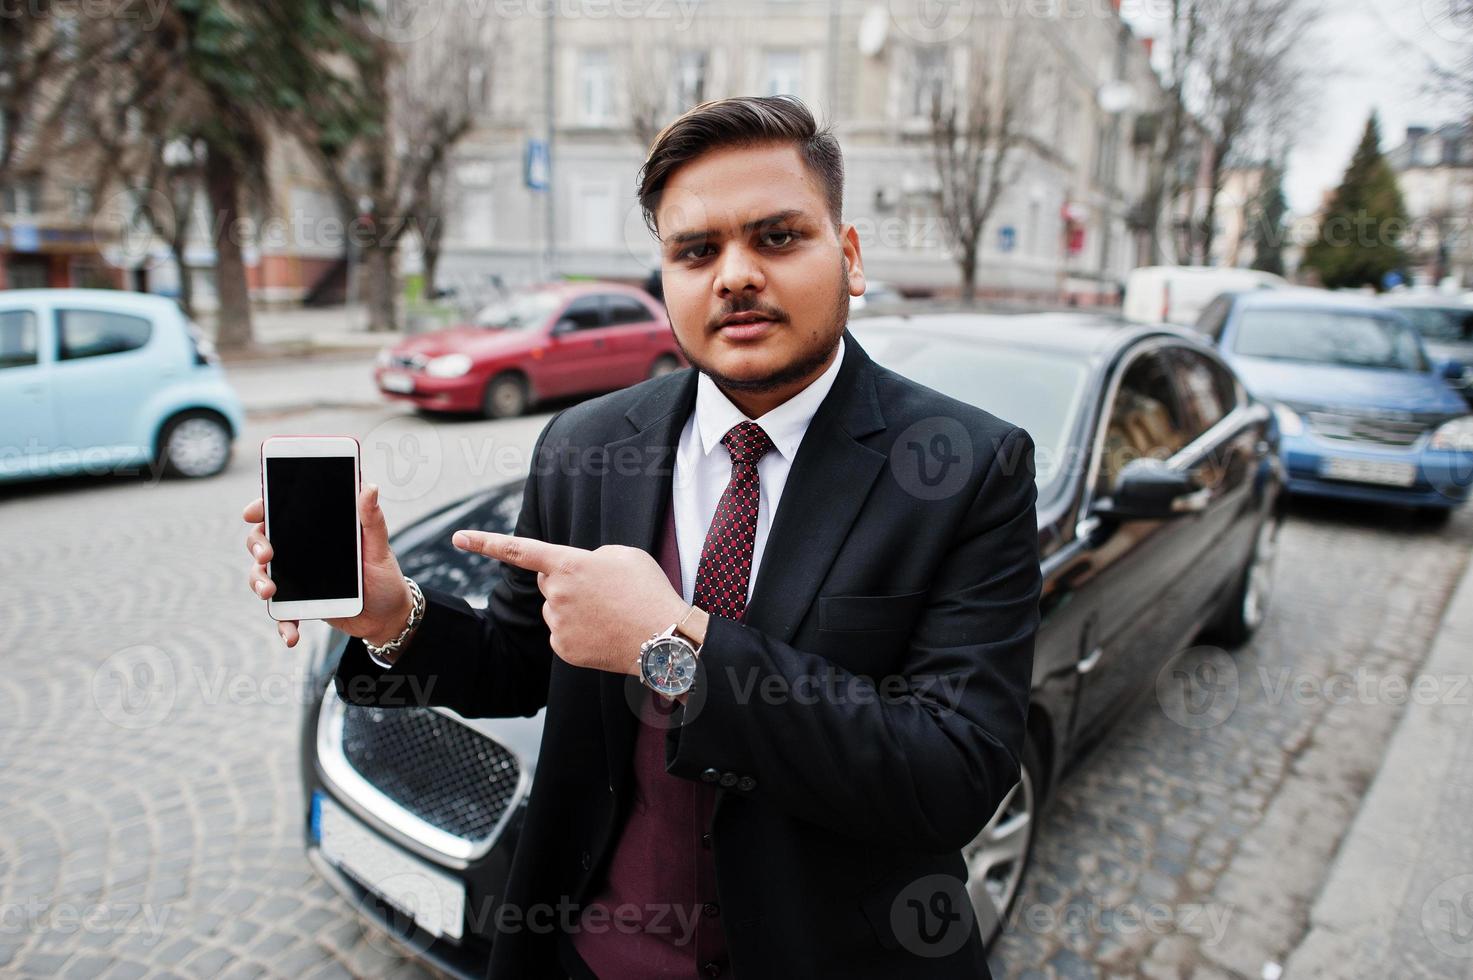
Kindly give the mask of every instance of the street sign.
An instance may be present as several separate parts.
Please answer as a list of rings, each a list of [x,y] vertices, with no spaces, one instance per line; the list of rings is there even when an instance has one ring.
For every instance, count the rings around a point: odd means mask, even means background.
[[[1005,253],[1010,252],[1015,248],[1016,242],[1016,231],[1014,227],[1010,225],[1004,225],[999,228],[998,235],[998,247],[1000,251]]]
[[[549,187],[550,164],[546,140],[530,139],[527,144],[525,159],[525,183],[528,188],[535,190],[545,190]]]

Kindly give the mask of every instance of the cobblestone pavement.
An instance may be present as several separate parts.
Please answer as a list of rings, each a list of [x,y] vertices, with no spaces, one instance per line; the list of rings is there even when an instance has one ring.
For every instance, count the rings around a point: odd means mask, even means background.
[[[1462,512],[1446,529],[1433,529],[1388,509],[1296,503],[1281,535],[1274,606],[1254,643],[1231,654],[1201,646],[1185,652],[1179,667],[1057,790],[1055,804],[1041,823],[1031,870],[1008,933],[993,951],[995,975],[1021,978],[1143,977],[1200,980],[1271,977],[1302,937],[1327,869],[1385,752],[1386,742],[1410,697],[1473,698],[1458,678],[1434,678],[1435,689],[1422,693],[1404,683],[1419,672],[1473,543],[1473,513]]]
[[[261,605],[248,596],[239,508],[257,492],[257,445],[273,432],[346,432],[364,440],[365,478],[379,483],[392,528],[477,487],[521,473],[545,416],[495,423],[426,423],[389,407],[253,417],[227,473],[213,481],[157,483],[146,477],[73,480],[0,490],[0,534],[5,560],[0,600],[0,975],[93,977],[424,976],[426,972],[362,931],[349,906],[311,873],[302,852],[297,735],[303,702],[301,653],[281,647]],[[1188,665],[1237,669],[1236,709],[1208,728],[1169,696],[1145,704],[1061,786],[1041,834],[1020,914],[995,958],[997,976],[1251,977],[1290,949],[1401,708],[1388,696],[1337,704],[1318,684],[1337,671],[1369,670],[1378,679],[1415,672],[1473,539],[1473,513],[1439,533],[1362,509],[1298,509],[1283,537],[1277,605],[1255,646],[1230,656],[1198,651]]]

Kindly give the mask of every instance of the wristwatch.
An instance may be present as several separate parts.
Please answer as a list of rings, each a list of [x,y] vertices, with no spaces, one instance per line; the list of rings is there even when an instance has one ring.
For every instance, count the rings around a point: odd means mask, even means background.
[[[638,665],[640,679],[649,688],[667,697],[672,698],[687,693],[694,684],[700,647],[680,632],[680,628],[694,609],[693,605],[680,623],[673,623],[641,644]]]
[[[364,639],[365,649],[371,660],[385,669],[392,668],[404,646],[423,620],[426,604],[422,591],[414,580],[405,575],[405,581],[411,594],[411,611],[407,624],[397,636],[378,648]]]

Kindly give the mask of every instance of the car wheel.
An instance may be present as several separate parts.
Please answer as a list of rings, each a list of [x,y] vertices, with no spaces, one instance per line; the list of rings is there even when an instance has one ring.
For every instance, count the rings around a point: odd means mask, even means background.
[[[1025,745],[1021,766],[1021,779],[1008,794],[994,816],[972,842],[962,852],[968,871],[967,890],[975,911],[984,943],[990,947],[1001,931],[1015,905],[1031,855],[1044,771],[1031,740]]]
[[[655,360],[648,374],[648,378],[653,379],[673,372],[679,369],[679,363],[677,359],[670,355],[663,355]]]
[[[1264,520],[1260,527],[1253,551],[1243,571],[1229,606],[1225,609],[1216,631],[1224,644],[1230,648],[1238,647],[1247,642],[1262,624],[1266,616],[1272,596],[1274,564],[1277,550],[1278,521],[1270,518]]]
[[[492,378],[487,385],[483,396],[482,413],[484,417],[492,419],[509,418],[521,415],[527,408],[529,401],[529,395],[526,381],[517,374],[505,373]]]
[[[228,463],[231,454],[232,436],[226,423],[216,415],[203,412],[194,412],[181,415],[171,420],[161,435],[159,443],[159,461],[168,475],[185,478],[199,478],[212,476],[221,472]]]

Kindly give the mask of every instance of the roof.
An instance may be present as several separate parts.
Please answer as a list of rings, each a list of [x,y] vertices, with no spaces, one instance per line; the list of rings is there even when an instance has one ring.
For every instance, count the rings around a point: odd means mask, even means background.
[[[0,303],[7,306],[40,303],[55,305],[71,302],[105,305],[118,309],[157,314],[162,311],[179,312],[181,308],[174,298],[160,295],[122,290],[71,288],[35,288],[30,289],[0,290]]]
[[[930,314],[894,314],[852,319],[848,325],[862,344],[866,333],[872,330],[887,330],[926,334],[935,337],[990,345],[1073,353],[1094,360],[1102,359],[1134,339],[1156,335],[1174,336],[1200,344],[1201,336],[1178,328],[1134,324],[1113,315],[1085,312],[1061,312],[1009,314],[950,312]]]
[[[1279,289],[1249,291],[1237,294],[1235,302],[1239,309],[1310,309],[1356,311],[1374,314],[1385,314],[1386,308],[1378,299],[1364,295],[1309,288],[1292,287]]]

